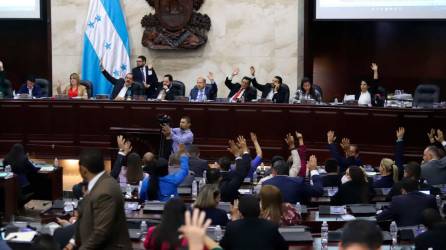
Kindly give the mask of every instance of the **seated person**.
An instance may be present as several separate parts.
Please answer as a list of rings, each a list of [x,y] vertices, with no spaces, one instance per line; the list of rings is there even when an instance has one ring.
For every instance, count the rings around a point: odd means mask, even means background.
[[[33,189],[30,184],[29,179],[31,176],[39,171],[39,168],[35,167],[30,161],[26,152],[22,144],[14,144],[10,150],[5,156],[3,162],[3,167],[10,165],[13,173],[17,175],[18,179],[18,183],[21,188],[22,195],[27,193],[32,192]]]
[[[317,102],[321,102],[322,100],[321,95],[318,90],[313,87],[313,84],[310,79],[306,77],[302,79],[300,87],[296,92],[293,102],[298,103],[305,100],[314,100]]]
[[[288,249],[288,246],[280,233],[279,233],[277,225],[269,221],[259,217],[260,215],[260,208],[258,199],[254,196],[250,195],[245,195],[239,198],[239,202],[234,204],[234,209],[232,217],[237,220],[228,223],[223,237],[220,242],[223,249],[227,250],[236,249],[245,249],[268,250],[275,249],[280,250],[284,250]]]
[[[303,142],[303,137],[301,133],[296,132],[296,137],[298,138],[299,142],[299,148],[296,148],[294,138],[292,134],[288,133],[286,136],[285,141],[288,145],[288,149],[290,150],[291,155],[288,160],[288,164],[290,167],[289,172],[289,176],[291,177],[295,177],[300,176],[304,178],[307,176],[306,169],[306,165],[305,160],[306,150],[305,146]],[[304,160],[301,160],[301,155],[303,156],[302,159]]]
[[[287,202],[293,204],[297,202],[306,203],[311,197],[316,196],[323,196],[323,191],[322,182],[318,172],[316,169],[317,165],[317,160],[315,156],[311,156],[308,165],[309,170],[311,175],[312,185],[307,184],[304,178],[300,177],[289,177],[289,170],[288,166],[285,161],[281,160],[275,161],[272,167],[275,176],[263,182],[262,186],[268,185],[272,185],[278,188],[282,193],[284,202]]]
[[[173,79],[172,75],[168,74],[166,75],[165,75],[162,82],[157,84],[155,87],[154,98],[161,101],[168,100],[170,101],[175,99],[175,96],[179,96],[180,95],[176,89],[173,85]]]
[[[276,186],[266,185],[261,188],[259,195],[261,206],[261,213],[260,217],[269,220],[274,223],[280,226],[291,226],[299,224],[300,220],[299,212],[292,204],[284,202],[280,191]]]
[[[5,79],[6,81],[6,74],[4,70],[4,66],[2,61],[0,61],[0,96],[4,98],[13,98],[12,90],[11,86],[7,85]]]
[[[46,234],[39,234],[32,242],[30,249],[33,250],[57,250],[61,249],[61,247],[57,241],[56,241],[52,235]]]
[[[111,98],[113,100],[126,100],[130,98],[131,99],[136,95],[142,95],[142,90],[141,90],[139,85],[134,82],[132,73],[128,73],[125,75],[125,79],[121,78],[115,78],[108,73],[103,66],[102,62],[101,61],[100,67],[101,71],[104,76],[113,86],[113,88]]]
[[[232,83],[232,79],[237,75],[239,74],[239,69],[235,68],[230,76],[227,77],[225,81],[225,85],[230,89],[230,92],[228,96],[229,102],[250,102],[255,99],[257,98],[255,89],[250,86],[251,82],[251,79],[247,77],[243,77],[241,84],[239,83]]]
[[[442,151],[438,147],[434,146],[429,146],[424,150],[423,157],[423,163],[421,166],[421,176],[426,180],[428,184],[433,185],[446,184],[446,157],[442,156]]]
[[[379,170],[380,176],[381,174],[381,179],[378,180],[373,183],[373,188],[389,188],[393,187],[394,183],[398,182],[398,167],[396,166],[394,161],[388,158],[383,158],[380,163]]]
[[[181,164],[180,160],[180,156],[178,153],[174,153],[169,156],[168,165],[170,175],[171,174],[176,172],[180,170],[181,169],[180,164]],[[195,178],[195,174],[191,171],[189,171],[188,175],[185,178],[180,184],[178,187],[192,187],[192,184]],[[190,165],[189,164],[189,168],[190,170]]]
[[[355,95],[355,100],[357,100],[359,105],[374,106],[384,106],[384,102],[386,98],[386,94],[382,87],[378,86],[378,65],[372,62],[371,68],[373,72],[373,80],[365,80],[365,78],[360,80],[360,92]]]
[[[446,222],[441,216],[438,210],[430,209],[425,209],[422,213],[422,218],[423,224],[426,228],[428,230],[420,234],[415,238],[415,249],[419,250],[438,249],[446,249],[446,238],[444,237],[446,234]]]
[[[196,177],[203,177],[203,172],[209,170],[209,168],[208,161],[200,158],[200,151],[197,145],[188,145],[190,146],[186,147],[190,158],[189,159],[189,167],[190,171],[194,173]]]
[[[180,170],[174,173],[169,174],[168,166],[168,162],[162,158],[158,159],[157,164],[151,167],[148,172],[150,177],[146,177],[143,181],[139,196],[141,201],[152,200],[167,201],[172,195],[177,196],[177,190],[178,186],[182,183],[188,174],[189,168],[188,161],[188,157],[185,153],[185,145],[180,145],[178,154],[181,155],[180,162]]]
[[[285,97],[289,96],[289,89],[284,88],[282,85],[283,82],[281,77],[277,76],[273,77],[272,82],[263,85],[258,83],[255,76],[255,68],[251,65],[250,69],[252,77],[251,80],[254,88],[255,88],[262,92],[262,94],[261,98],[263,99],[270,100],[274,103],[287,103],[290,101]]]
[[[369,203],[372,196],[367,178],[363,169],[357,166],[352,166],[347,169],[346,173],[342,179],[343,184],[339,187],[338,191],[331,199],[331,203],[334,205],[360,204],[364,204]]]
[[[208,76],[207,76],[211,84],[208,87],[206,84],[206,79],[203,77],[199,77],[197,78],[197,82],[195,87],[191,89],[190,94],[190,99],[191,101],[202,102],[208,100],[214,100],[218,90],[217,85],[214,79],[214,76],[212,72],[209,72]]]
[[[359,220],[355,220],[347,223],[342,230],[341,242],[339,244],[339,250],[380,250],[383,242],[383,238],[382,231],[376,223],[368,221]]]
[[[36,83],[36,78],[33,76],[28,76],[26,80],[26,83],[22,85],[21,86],[18,91],[17,94],[27,94],[32,97],[38,98],[42,97],[42,93],[41,89]]]
[[[78,97],[87,99],[88,95],[86,87],[80,84],[80,78],[78,74],[73,72],[70,76],[70,81],[69,85],[65,87],[63,92],[61,88],[61,84],[60,80],[57,86],[56,89],[58,95],[67,95],[72,98],[74,97]]]
[[[200,191],[196,200],[192,207],[197,208],[206,213],[206,219],[212,219],[211,225],[215,225],[226,226],[229,220],[225,211],[217,207],[220,201],[220,192],[217,185],[210,184],[206,184]]]
[[[324,177],[323,175],[322,178],[323,187],[339,187],[341,184],[341,178],[339,175],[339,167],[337,161],[334,159],[329,159],[325,161],[325,169],[327,173]]]
[[[349,138],[343,138],[341,144],[340,142],[340,147],[344,150],[344,155],[343,157],[339,151],[335,142],[336,138],[334,131],[327,131],[327,138],[328,146],[330,153],[331,157],[335,159],[338,163],[340,168],[339,170],[340,174],[344,174],[346,170],[349,166],[363,166],[362,162],[359,156],[359,150],[357,145],[351,144]]]
[[[158,78],[154,69],[152,65],[151,64],[147,65],[146,66],[146,61],[147,61],[146,57],[141,55],[137,58],[136,62],[138,66],[132,69],[132,73],[134,77],[134,81],[141,83],[144,85],[144,91],[147,98],[152,99],[156,97],[154,97],[155,87],[158,82]]]
[[[229,149],[231,153],[235,156],[236,160],[236,168],[234,171],[230,171],[230,167],[231,161],[227,158],[220,158],[216,167],[207,171],[207,176],[206,180],[208,184],[215,184],[219,186],[221,197],[222,202],[232,202],[240,196],[238,191],[247,175],[250,168],[251,159],[246,141],[243,137],[238,137],[238,143],[240,147],[237,146],[234,141],[230,140],[229,145],[230,145]]]
[[[396,196],[393,197],[390,206],[377,215],[376,218],[378,221],[387,220],[394,220],[398,226],[413,226],[418,225],[422,223],[422,213],[425,209],[430,208],[437,209],[436,201],[434,196],[424,194],[418,191],[418,184],[416,180],[406,178],[401,181],[401,191],[402,195]]]

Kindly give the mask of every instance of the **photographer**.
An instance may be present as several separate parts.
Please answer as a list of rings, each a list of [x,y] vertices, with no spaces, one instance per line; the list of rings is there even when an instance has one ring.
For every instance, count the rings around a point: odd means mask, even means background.
[[[178,151],[179,145],[180,144],[185,144],[185,146],[191,145],[193,142],[193,134],[191,130],[190,129],[191,123],[191,119],[187,116],[183,116],[180,121],[180,126],[179,128],[175,128],[171,129],[168,123],[163,123],[161,124],[163,136],[164,135],[168,141],[170,138],[172,141],[172,153],[176,153]]]

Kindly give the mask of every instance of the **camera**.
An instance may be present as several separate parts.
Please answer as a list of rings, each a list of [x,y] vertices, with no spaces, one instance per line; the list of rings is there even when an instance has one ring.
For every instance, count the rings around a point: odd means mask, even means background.
[[[171,122],[171,118],[170,116],[166,114],[161,114],[163,115],[158,115],[158,118],[157,118],[160,124],[163,125],[167,125]]]

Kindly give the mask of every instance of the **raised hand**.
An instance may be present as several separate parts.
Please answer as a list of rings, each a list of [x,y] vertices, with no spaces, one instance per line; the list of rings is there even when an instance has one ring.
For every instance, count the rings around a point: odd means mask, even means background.
[[[378,69],[378,65],[376,63],[372,63],[371,66],[372,71],[377,71]]]
[[[298,139],[299,143],[299,145],[304,145],[303,136],[303,134],[302,134],[297,131],[295,131],[296,138]]]
[[[132,151],[132,146],[130,141],[126,141],[122,135],[121,135],[117,137],[117,143],[120,151],[124,153],[126,155]]]
[[[207,77],[211,82],[214,81],[214,73],[213,72],[209,72]]]
[[[256,134],[252,132],[250,132],[250,137],[252,142],[254,143],[258,142]]]
[[[179,232],[181,232],[186,238],[188,242],[189,249],[203,249],[204,245],[204,241],[206,234],[207,229],[211,223],[210,219],[205,220],[206,216],[204,211],[200,211],[199,209],[194,209],[192,215],[188,209],[185,213],[185,224],[179,228]]]
[[[396,136],[398,140],[403,140],[405,132],[405,128],[403,127],[399,127],[396,132]]]
[[[435,140],[440,143],[443,143],[441,142],[445,141],[444,136],[444,134],[442,130],[438,129],[437,130],[437,136],[435,136]]]
[[[327,132],[327,138],[328,144],[330,144],[334,143],[336,139],[335,132],[330,130],[330,131]]]
[[[147,66],[149,70],[152,70],[153,69],[153,65],[152,64],[148,64]]]
[[[308,162],[307,163],[307,167],[309,171],[316,170],[317,168],[317,159],[315,155],[311,155]]]
[[[237,139],[237,144],[241,151],[241,153],[245,152],[249,152],[249,151],[246,140],[243,136],[238,136]]]
[[[294,148],[295,148],[295,143],[294,138],[291,133],[289,133],[285,136],[287,137],[284,139],[288,146],[290,150]]]
[[[349,150],[350,144],[350,139],[348,138],[343,138],[340,144],[341,148],[343,148],[344,152],[345,151]]]
[[[229,144],[229,148],[226,149],[236,157],[240,156],[241,155],[240,150],[240,149],[233,140],[229,140],[228,143]]]
[[[250,68],[250,72],[252,76],[255,76],[255,71],[256,73],[254,66],[251,66]]]
[[[231,219],[232,221],[237,220],[241,218],[241,214],[239,210],[239,202],[237,198],[235,201],[234,199],[234,205],[230,205]]]
[[[233,69],[232,76],[235,76],[239,74],[240,70],[238,67],[234,67]]]
[[[169,137],[171,134],[171,128],[169,127],[170,126],[165,124],[160,126],[162,127],[161,132],[162,132],[164,136]]]
[[[433,128],[430,130],[431,131],[427,133],[427,135],[429,139],[430,143],[435,143],[435,131]]]

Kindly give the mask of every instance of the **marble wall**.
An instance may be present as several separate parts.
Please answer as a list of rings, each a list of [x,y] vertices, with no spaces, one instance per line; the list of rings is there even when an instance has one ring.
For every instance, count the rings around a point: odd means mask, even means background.
[[[131,44],[131,60],[134,64],[138,55],[145,55],[153,65],[159,75],[170,73],[177,79],[186,83],[188,93],[193,86],[198,76],[206,76],[208,71],[214,72],[219,88],[218,97],[224,97],[229,93],[223,83],[225,76],[231,72],[234,66],[239,66],[241,70],[241,76],[249,73],[249,66],[254,65],[257,69],[257,78],[259,82],[269,82],[274,74],[283,76],[285,82],[290,85],[290,90],[295,91],[298,80],[303,76],[303,0],[206,0],[199,12],[209,14],[212,21],[212,26],[208,35],[209,39],[207,44],[198,50],[190,51],[153,51],[142,46],[141,41],[143,30],[140,24],[141,18],[146,14],[154,11],[145,0],[121,0],[125,13]],[[85,20],[88,10],[89,0],[51,0],[53,77],[55,83],[59,80],[67,83],[70,72],[80,72],[81,68],[83,39]]]

